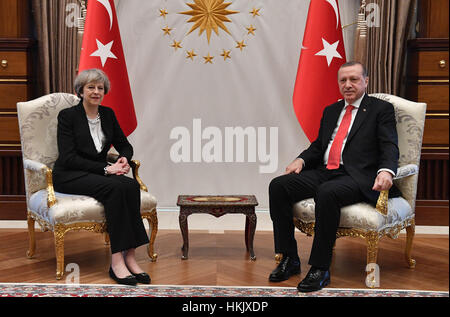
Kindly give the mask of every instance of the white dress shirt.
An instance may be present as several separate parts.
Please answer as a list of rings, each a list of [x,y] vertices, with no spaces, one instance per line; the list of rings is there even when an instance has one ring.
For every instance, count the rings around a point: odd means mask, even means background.
[[[100,153],[102,150],[104,145],[105,137],[101,127],[101,123],[100,116],[99,113],[95,119],[86,118],[88,119],[88,120],[91,137],[92,137],[97,153]]]

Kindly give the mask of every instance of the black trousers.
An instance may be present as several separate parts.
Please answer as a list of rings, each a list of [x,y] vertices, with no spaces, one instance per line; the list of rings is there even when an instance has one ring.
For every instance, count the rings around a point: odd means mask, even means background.
[[[269,187],[269,195],[270,213],[273,225],[275,252],[280,253],[294,258],[298,258],[297,244],[294,236],[295,228],[293,221],[293,204],[308,198],[314,198],[315,204],[315,233],[309,261],[309,265],[325,269],[330,267],[333,247],[336,239],[336,234],[340,219],[340,208],[352,204],[363,201],[364,197],[358,186],[345,171],[343,166],[335,170],[327,170],[324,166],[316,169],[302,171],[298,174],[294,173],[280,176],[272,180]]]
[[[107,227],[107,231],[110,237],[110,245],[112,253],[123,251],[149,243],[148,237],[140,214],[140,187],[136,180],[126,176],[110,175],[106,176],[94,174],[89,174],[70,181],[62,183],[55,183],[54,187],[57,192],[90,196],[102,203],[104,207]]]

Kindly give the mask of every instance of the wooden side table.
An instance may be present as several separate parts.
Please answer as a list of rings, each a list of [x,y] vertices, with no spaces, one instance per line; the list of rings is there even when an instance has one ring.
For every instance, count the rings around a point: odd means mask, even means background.
[[[256,258],[253,248],[253,243],[257,219],[255,212],[255,208],[258,204],[255,195],[218,195],[214,196],[210,195],[180,195],[178,198],[177,205],[180,206],[179,223],[183,239],[182,254],[182,259],[184,260],[188,259],[189,242],[188,235],[188,228],[187,217],[194,213],[205,213],[210,214],[216,217],[220,217],[226,214],[234,213],[241,213],[246,215],[245,234],[245,242],[247,250],[250,254],[250,258],[253,262]]]

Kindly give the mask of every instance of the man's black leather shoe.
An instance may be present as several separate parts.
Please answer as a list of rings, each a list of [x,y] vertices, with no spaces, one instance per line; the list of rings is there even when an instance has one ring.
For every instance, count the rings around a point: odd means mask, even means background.
[[[300,261],[296,260],[294,260],[291,258],[287,256],[288,257],[283,257],[279,264],[271,273],[269,277],[269,281],[274,282],[278,282],[283,281],[289,279],[290,276],[300,273],[301,269],[300,268]]]
[[[330,283],[330,274],[329,270],[324,271],[317,268],[311,267],[305,278],[298,284],[297,288],[299,292],[311,292],[320,290],[326,286]]]

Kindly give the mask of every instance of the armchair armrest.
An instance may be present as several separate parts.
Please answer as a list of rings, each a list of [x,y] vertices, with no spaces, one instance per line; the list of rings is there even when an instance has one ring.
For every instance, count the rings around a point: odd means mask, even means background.
[[[41,172],[42,170],[47,168],[48,167],[44,164],[33,160],[28,159],[24,159],[23,162],[23,164],[24,168],[35,172]]]
[[[375,207],[378,212],[384,216],[387,216],[388,210],[388,202],[389,190],[384,190],[380,192],[377,202],[376,207]]]
[[[139,176],[138,172],[140,165],[140,161],[138,160],[132,160],[130,163],[131,169],[132,167],[133,176],[139,184],[142,191],[148,192],[148,188],[147,187],[143,182]]]
[[[140,161],[138,160],[132,160],[129,163],[132,170],[133,176],[135,180],[139,183],[141,190],[148,192],[148,189],[139,176],[138,170],[139,170],[140,165]],[[117,161],[120,155],[116,152],[111,152],[113,151],[107,153],[107,161],[113,163]]]
[[[397,169],[397,173],[393,180],[398,179],[399,179],[418,174],[419,170],[418,166],[414,164],[408,164]],[[388,210],[388,205],[389,191],[387,190],[383,190],[385,191],[381,191],[376,205],[376,210],[380,213],[385,216],[387,216]]]
[[[394,180],[397,179],[399,179],[413,175],[414,175],[418,174],[419,170],[419,168],[417,165],[413,164],[409,164],[398,168],[396,176],[395,175]]]
[[[54,190],[52,178],[52,169],[51,169],[44,164],[39,162],[28,159],[24,159],[23,164],[24,168],[33,172],[39,172],[44,174],[46,178],[47,188],[46,186],[47,194],[47,205],[49,208],[51,207],[57,202]]]

